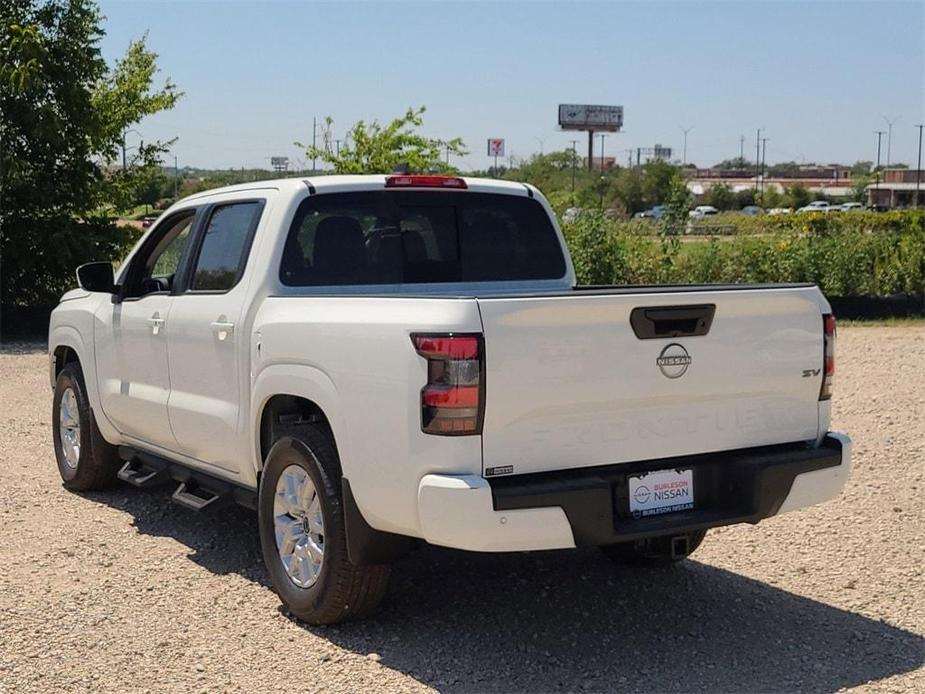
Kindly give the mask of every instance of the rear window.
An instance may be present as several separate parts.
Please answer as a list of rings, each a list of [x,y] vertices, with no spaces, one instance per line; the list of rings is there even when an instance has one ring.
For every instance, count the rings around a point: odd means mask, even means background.
[[[543,207],[534,199],[488,193],[416,191],[369,191],[327,194],[309,197],[300,205],[287,238],[280,267],[280,280],[288,286],[308,286],[495,281],[558,279],[565,275],[565,263],[558,238]]]

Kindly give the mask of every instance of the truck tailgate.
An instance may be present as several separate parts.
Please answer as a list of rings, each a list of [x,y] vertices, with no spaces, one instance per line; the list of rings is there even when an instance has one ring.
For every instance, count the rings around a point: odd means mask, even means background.
[[[818,428],[818,406],[823,364],[823,313],[828,307],[816,287],[790,287],[770,289],[712,289],[678,292],[661,290],[603,293],[582,292],[552,296],[479,298],[485,341],[486,406],[483,428],[483,469],[486,474],[517,474],[618,463],[816,439]],[[715,306],[712,322],[706,335],[638,338],[629,319],[634,308],[665,307],[711,306]]]

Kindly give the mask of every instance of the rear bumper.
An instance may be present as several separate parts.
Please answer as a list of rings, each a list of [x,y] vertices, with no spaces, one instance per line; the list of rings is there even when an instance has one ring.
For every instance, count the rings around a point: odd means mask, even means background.
[[[740,523],[756,523],[764,518],[820,503],[836,496],[843,488],[850,470],[851,442],[846,435],[829,433],[818,447],[794,444],[547,473],[485,479],[477,476],[426,475],[421,481],[418,494],[420,518],[424,539],[433,544],[477,551],[519,551],[603,545]],[[628,509],[627,476],[662,468],[692,468],[696,503],[694,510],[635,519]]]

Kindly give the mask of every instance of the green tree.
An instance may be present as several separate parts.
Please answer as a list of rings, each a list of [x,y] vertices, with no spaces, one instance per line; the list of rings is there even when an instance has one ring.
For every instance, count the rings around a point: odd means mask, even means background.
[[[679,168],[663,161],[652,161],[644,166],[642,178],[642,193],[645,204],[649,207],[660,204],[665,203],[667,197],[673,181],[679,175]]]
[[[327,116],[322,132],[322,146],[308,146],[296,141],[296,146],[305,148],[307,158],[317,158],[333,167],[335,173],[350,174],[389,173],[404,167],[413,172],[438,171],[454,171],[446,162],[446,156],[464,156],[469,154],[460,138],[445,140],[429,138],[419,133],[426,107],[409,108],[406,113],[384,126],[375,121],[368,123],[361,120],[352,126],[338,149],[333,148],[333,119]]]
[[[812,197],[809,189],[799,184],[792,184],[785,187],[785,193],[790,202],[790,206],[797,209],[806,205],[811,201]]]
[[[724,160],[714,165],[713,169],[726,170],[740,170],[753,168],[753,164],[744,158],[742,157],[735,157],[737,158]]]
[[[659,282],[668,282],[681,247],[680,235],[683,233],[687,219],[691,198],[691,194],[687,186],[686,179],[679,173],[675,173],[669,180],[668,189],[664,201],[665,210],[659,222],[659,236],[662,252],[659,273]]]
[[[114,167],[125,130],[146,115],[171,107],[180,95],[168,80],[160,89],[153,88],[157,57],[146,48],[144,39],[132,43],[125,57],[110,70],[100,54],[101,18],[92,0],[6,0],[0,7],[0,181],[3,192],[0,225],[3,269],[0,292],[3,304],[51,304],[74,282],[74,268],[85,261],[118,259],[133,241],[132,234],[115,227],[107,212],[128,202],[145,171],[157,165],[157,157],[169,143],[152,142],[135,152],[132,170],[122,171]]]
[[[722,211],[730,210],[736,208],[736,196],[730,186],[724,183],[717,183],[710,187],[706,196],[706,203],[713,206]]]

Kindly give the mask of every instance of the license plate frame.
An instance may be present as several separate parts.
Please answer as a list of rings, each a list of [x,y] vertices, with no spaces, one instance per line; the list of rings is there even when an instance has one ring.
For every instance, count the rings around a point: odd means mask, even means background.
[[[693,467],[655,470],[627,476],[627,489],[630,514],[635,518],[646,518],[695,509],[694,482]]]

